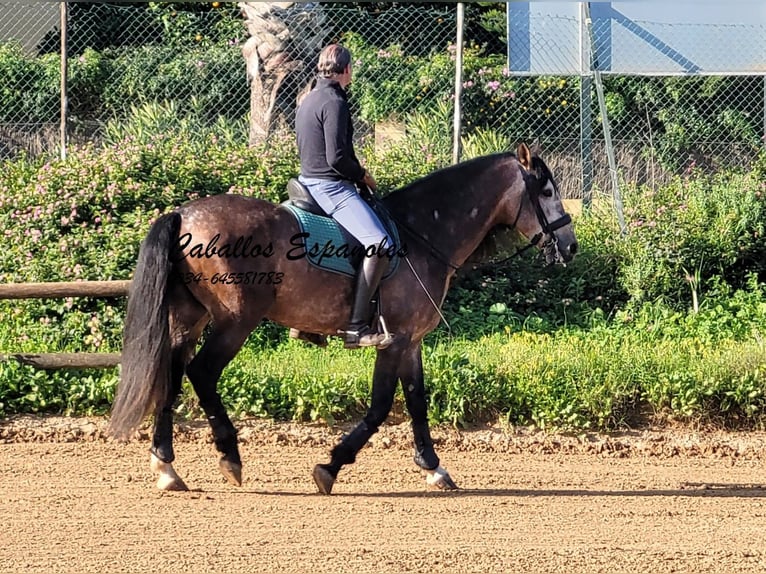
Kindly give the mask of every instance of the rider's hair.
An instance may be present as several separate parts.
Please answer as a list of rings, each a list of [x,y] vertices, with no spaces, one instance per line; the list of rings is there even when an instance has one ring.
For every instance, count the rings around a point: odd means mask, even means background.
[[[351,55],[348,49],[338,44],[330,44],[323,49],[320,54],[317,68],[319,76],[329,78],[337,74],[342,74],[346,68],[350,65],[351,59]]]

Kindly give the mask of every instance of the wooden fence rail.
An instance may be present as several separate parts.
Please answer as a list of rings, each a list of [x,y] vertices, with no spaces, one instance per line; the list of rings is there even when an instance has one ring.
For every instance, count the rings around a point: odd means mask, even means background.
[[[87,368],[108,368],[116,366],[120,363],[121,353],[10,353],[8,354],[0,354],[0,362],[11,360],[15,360],[22,364],[34,366],[40,369]]]
[[[20,283],[0,284],[0,299],[56,298],[79,297],[105,298],[126,296],[131,282],[127,280],[120,281],[92,281],[70,282],[26,283]]]
[[[0,284],[0,299],[60,298],[75,297],[106,298],[127,296],[131,281],[126,280],[120,281],[96,281]],[[120,364],[121,353],[0,353],[0,362],[12,359],[24,364],[30,365],[43,369],[80,368],[109,368]]]

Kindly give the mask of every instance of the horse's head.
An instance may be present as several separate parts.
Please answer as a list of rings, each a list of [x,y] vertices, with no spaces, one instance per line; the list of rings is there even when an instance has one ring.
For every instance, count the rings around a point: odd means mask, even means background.
[[[572,260],[577,251],[578,247],[570,216],[565,212],[557,185],[549,168],[537,154],[533,154],[525,144],[520,144],[517,149],[517,156],[523,180],[523,190],[517,209],[513,226],[528,238],[531,243],[543,249],[548,263],[565,263]]]

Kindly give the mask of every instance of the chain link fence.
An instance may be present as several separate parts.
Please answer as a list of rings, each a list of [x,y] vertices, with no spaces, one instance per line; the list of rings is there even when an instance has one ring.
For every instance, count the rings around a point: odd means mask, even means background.
[[[279,130],[291,130],[296,101],[309,84],[320,48],[331,41],[342,41],[354,54],[354,79],[350,92],[358,138],[381,145],[407,137],[422,138],[424,153],[438,154],[446,164],[451,158],[455,88],[457,9],[453,3],[279,3],[247,2],[116,4],[76,2],[67,5],[67,113],[65,126],[69,144],[112,141],[128,130],[169,129],[180,121],[227,133],[229,137],[253,141]],[[567,198],[586,198],[591,190],[609,192],[612,188],[602,112],[609,121],[614,161],[624,181],[655,184],[692,168],[712,170],[748,165],[764,147],[765,112],[764,75],[716,71],[714,75],[684,76],[628,75],[602,70],[604,100],[600,104],[593,75],[565,71],[581,64],[577,49],[562,57],[558,45],[578,46],[581,22],[570,17],[547,18],[545,35],[531,36],[530,59],[549,74],[522,73],[509,69],[505,7],[466,3],[465,40],[460,73],[463,157],[512,148],[518,141],[539,142]],[[56,154],[60,150],[62,53],[59,2],[12,1],[0,5],[0,158],[20,154]],[[597,55],[601,37],[628,44],[624,52],[646,62],[639,49],[619,35],[597,23],[591,30]],[[739,42],[766,36],[764,28],[733,31]],[[671,34],[700,34],[699,28],[682,26]]]

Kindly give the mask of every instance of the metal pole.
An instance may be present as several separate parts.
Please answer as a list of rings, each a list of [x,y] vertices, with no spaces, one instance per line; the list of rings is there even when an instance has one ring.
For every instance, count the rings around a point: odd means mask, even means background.
[[[464,3],[460,2],[457,4],[456,27],[456,48],[454,109],[453,132],[453,154],[452,161],[454,165],[460,161],[461,151],[462,111],[461,104],[462,100],[463,54],[464,40],[463,36],[464,30],[464,20],[465,8]]]
[[[586,11],[584,5],[580,2],[580,102],[581,164],[583,203],[583,207],[590,207],[592,200],[593,170],[592,145],[592,86],[591,65],[592,59],[588,31],[586,27]]]
[[[626,228],[624,218],[623,207],[620,193],[617,167],[611,135],[609,120],[605,104],[605,100],[601,75],[596,66],[592,66],[592,74],[595,85],[604,134],[606,148],[609,166],[610,177],[612,185],[614,206],[620,228],[621,233],[626,233]],[[593,52],[593,44],[592,21],[590,15],[590,11],[588,2],[584,2],[585,18],[586,25],[589,32],[591,55]]]
[[[60,2],[60,11],[61,61],[60,70],[61,78],[60,139],[60,156],[62,160],[66,160],[67,155],[68,113],[68,87],[67,83],[68,77],[68,5],[66,1]]]

